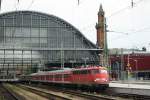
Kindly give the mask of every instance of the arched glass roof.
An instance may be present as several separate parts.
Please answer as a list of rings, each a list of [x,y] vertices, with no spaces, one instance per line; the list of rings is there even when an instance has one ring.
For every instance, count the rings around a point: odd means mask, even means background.
[[[75,65],[88,64],[98,64],[99,62],[99,54],[101,50],[94,44],[90,41],[76,28],[72,25],[66,21],[56,16],[34,11],[15,11],[13,12],[9,12],[1,14],[0,15],[0,68],[4,69],[4,70],[8,68],[10,69],[15,67],[18,66],[22,68],[27,70],[27,68],[38,68],[38,67],[47,65],[48,66],[63,66],[74,67]],[[15,70],[16,72],[16,70],[20,71],[20,68]],[[28,73],[30,72],[26,72],[24,73]]]

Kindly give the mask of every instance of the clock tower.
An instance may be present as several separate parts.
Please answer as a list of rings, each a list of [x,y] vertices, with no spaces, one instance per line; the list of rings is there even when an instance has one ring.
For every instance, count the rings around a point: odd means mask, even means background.
[[[98,23],[96,23],[97,37],[97,46],[102,49],[104,49],[105,41],[105,14],[103,10],[102,6],[101,4],[99,9],[98,16]]]
[[[101,4],[99,9],[98,16],[98,23],[96,23],[97,37],[97,44],[98,48],[99,48],[103,50],[100,55],[100,63],[105,66],[108,66],[108,55],[107,40],[106,27],[105,12],[104,12]]]

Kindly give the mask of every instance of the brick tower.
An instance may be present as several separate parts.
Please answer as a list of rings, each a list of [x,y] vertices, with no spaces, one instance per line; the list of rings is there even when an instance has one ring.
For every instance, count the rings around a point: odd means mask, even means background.
[[[106,27],[105,12],[104,13],[103,9],[101,4],[99,9],[98,16],[98,23],[96,23],[97,37],[97,46],[104,51],[102,52],[101,52],[100,56],[101,54],[100,59],[100,63],[105,66],[108,66],[108,55],[107,40]]]
[[[98,23],[96,23],[97,37],[97,46],[102,49],[104,49],[104,44],[105,46],[104,42],[105,44],[105,14],[103,10],[102,6],[101,4],[99,9],[98,16]]]

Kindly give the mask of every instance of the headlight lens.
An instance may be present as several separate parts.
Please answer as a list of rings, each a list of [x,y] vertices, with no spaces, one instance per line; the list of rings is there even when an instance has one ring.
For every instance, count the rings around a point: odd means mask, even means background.
[[[97,82],[95,81],[107,81],[107,79],[105,78],[97,78],[93,81]]]

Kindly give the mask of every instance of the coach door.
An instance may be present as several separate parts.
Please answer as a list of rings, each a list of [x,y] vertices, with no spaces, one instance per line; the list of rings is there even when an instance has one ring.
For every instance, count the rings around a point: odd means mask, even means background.
[[[73,77],[72,75],[73,83],[80,83],[80,70],[75,70],[77,71],[73,71]]]

